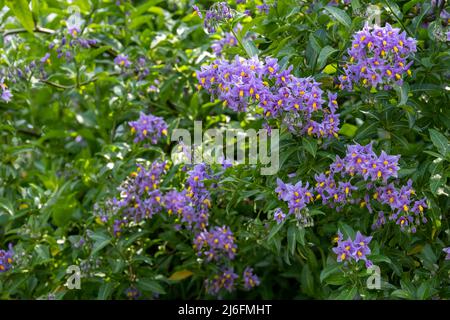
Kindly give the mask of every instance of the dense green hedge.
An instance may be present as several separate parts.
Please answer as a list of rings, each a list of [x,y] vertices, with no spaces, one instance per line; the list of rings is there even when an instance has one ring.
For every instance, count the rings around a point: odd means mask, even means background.
[[[54,0],[1,1],[0,114],[0,293],[1,299],[197,299],[201,298],[326,299],[450,299],[449,235],[450,120],[449,97],[449,10],[444,1],[350,0],[346,1],[256,0],[219,2],[205,1],[72,0],[71,4]],[[279,129],[279,171],[270,175],[261,174],[262,164],[232,165],[228,163],[185,165],[171,161],[179,146],[170,138],[176,128],[194,132],[194,121],[202,121],[203,129]],[[367,286],[379,273],[381,282],[378,288]],[[80,269],[80,289],[70,289]]]

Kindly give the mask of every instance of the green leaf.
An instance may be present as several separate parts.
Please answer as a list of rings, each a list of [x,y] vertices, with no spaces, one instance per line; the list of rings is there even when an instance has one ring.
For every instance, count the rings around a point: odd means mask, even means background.
[[[6,4],[11,10],[22,25],[28,32],[33,33],[35,26],[33,19],[32,13],[29,8],[28,1],[24,0],[6,0]]]
[[[358,12],[361,7],[361,5],[359,1],[360,0],[351,0],[351,4],[353,11],[354,12]]]
[[[358,291],[356,286],[355,286],[351,288],[350,289],[346,288],[334,299],[338,300],[353,300],[353,299],[356,295]]]
[[[317,62],[317,68],[320,69],[324,68],[326,64],[328,58],[334,53],[338,51],[337,49],[331,48],[333,47],[326,45],[328,46],[323,47],[320,51]]]
[[[325,8],[324,9],[328,11],[335,19],[349,29],[351,28],[351,23],[352,23],[351,19],[347,14],[346,12],[341,9],[335,7],[329,6],[325,6]]]
[[[403,13],[406,13],[419,2],[422,0],[413,0],[411,1],[410,1],[404,4],[402,8]]]
[[[314,279],[312,275],[312,273],[308,264],[305,264],[302,270],[301,275],[301,286],[303,291],[307,294],[311,296],[315,295],[314,294]]]
[[[408,98],[409,90],[409,84],[405,82],[402,86],[394,86],[395,91],[397,92],[398,100],[398,106],[405,106],[407,102]]]
[[[339,230],[343,233],[344,239],[348,238],[349,237],[353,239],[354,239],[356,233],[355,232],[349,225],[341,221],[338,222]]]
[[[50,255],[49,246],[47,245],[43,245],[39,244],[34,247],[34,251],[36,252],[37,256],[37,262],[38,264],[48,262],[50,259]]]
[[[354,139],[357,141],[367,138],[376,134],[377,132],[377,128],[379,127],[379,123],[377,122],[367,123],[367,120],[364,124],[359,127],[356,135]]]
[[[448,139],[442,134],[436,130],[434,129],[429,129],[430,135],[432,142],[437,149],[441,155],[446,156],[448,151],[449,151],[449,146]]]
[[[409,292],[405,290],[401,289],[400,289],[393,291],[391,294],[392,297],[395,297],[403,299],[411,299],[413,298]]]
[[[97,298],[99,300],[106,300],[110,297],[114,290],[115,284],[112,282],[108,282],[104,283],[100,286]]]
[[[290,252],[293,255],[295,253],[296,245],[296,229],[298,229],[299,228],[294,225],[290,225],[292,226],[289,226],[287,234],[288,248]]]
[[[339,131],[339,134],[346,136],[350,138],[354,137],[358,129],[358,127],[354,125],[346,123],[344,123]]]
[[[305,235],[306,231],[305,228],[296,228],[297,232],[297,237],[296,235],[297,242],[303,246],[305,245]]]
[[[111,241],[109,238],[108,240],[98,241],[93,244],[93,249],[91,253],[91,255],[94,255],[109,244]]]
[[[326,284],[335,285],[344,285],[348,281],[344,274],[336,273],[334,274],[332,274],[324,280]]]
[[[164,294],[165,294],[165,290],[164,289],[157,281],[151,279],[147,279],[143,278],[145,279],[140,279],[137,281],[137,285],[141,290],[145,291],[149,291],[153,293]]]
[[[193,272],[189,270],[183,270],[173,273],[169,278],[169,280],[178,281],[185,279],[193,275]]]
[[[392,9],[393,14],[400,19],[404,18],[403,17],[403,15],[401,11],[400,10],[399,6],[394,2],[390,0],[385,0],[384,2],[389,5],[384,8],[390,11],[389,9]]]
[[[417,290],[416,295],[418,299],[423,300],[428,299],[430,298],[431,290],[432,289],[430,283],[428,282],[423,282],[419,287]]]
[[[0,198],[0,212],[4,211],[10,215],[12,216],[14,215],[14,211],[13,207],[11,203],[8,199],[2,198]]]
[[[337,64],[335,63],[331,63],[333,64],[329,64],[321,71],[324,73],[329,75],[334,74],[337,72]]]
[[[286,220],[284,220],[284,221],[278,224],[278,223],[272,228],[268,236],[268,241],[272,239],[278,232],[282,227],[284,224]]]
[[[93,255],[102,249],[106,246],[111,242],[111,237],[107,234],[101,231],[97,232],[88,231],[87,233],[88,237],[94,240],[93,249],[91,253],[91,255]]]
[[[311,154],[314,158],[316,157],[317,147],[317,143],[315,139],[302,138],[303,144],[303,146],[307,152]]]
[[[430,165],[430,189],[432,193],[436,195],[439,188],[444,183],[445,179],[443,175],[443,165],[442,158],[438,158],[433,161]]]
[[[335,274],[341,273],[340,266],[339,264],[334,264],[326,266],[321,272],[320,275],[320,282],[322,282],[332,275]]]

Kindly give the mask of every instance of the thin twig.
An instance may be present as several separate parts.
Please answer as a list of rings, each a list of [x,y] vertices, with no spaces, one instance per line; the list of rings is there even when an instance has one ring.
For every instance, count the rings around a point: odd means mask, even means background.
[[[6,30],[3,32],[3,36],[5,37],[11,35],[23,33],[29,32],[27,30],[23,28],[18,28],[20,29],[12,29]],[[57,31],[51,29],[39,27],[40,26],[36,26],[33,32],[38,33],[49,34],[53,34]]]
[[[63,85],[58,83],[52,82],[48,80],[40,80],[40,82],[41,82],[54,87],[60,89],[71,89],[76,87],[72,85],[71,86]]]

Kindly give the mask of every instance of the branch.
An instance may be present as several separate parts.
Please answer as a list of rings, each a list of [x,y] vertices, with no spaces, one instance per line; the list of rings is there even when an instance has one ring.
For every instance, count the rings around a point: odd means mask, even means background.
[[[11,35],[23,33],[26,33],[27,31],[27,30],[23,28],[18,28],[20,29],[12,29],[6,30],[3,32],[3,36],[5,37]],[[37,33],[50,34],[54,34],[55,32],[55,30],[44,28],[38,26],[37,25],[33,31],[33,32]]]
[[[41,82],[48,85],[52,86],[59,89],[71,89],[76,87],[72,85],[70,86],[64,85],[49,81],[50,80],[40,80],[40,82]]]

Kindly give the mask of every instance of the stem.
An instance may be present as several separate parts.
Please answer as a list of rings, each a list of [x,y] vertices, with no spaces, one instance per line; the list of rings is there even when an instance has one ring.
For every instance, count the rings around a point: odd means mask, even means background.
[[[23,33],[29,32],[25,29],[23,28],[19,28],[17,29],[12,29],[6,30],[3,32],[3,36],[5,37],[11,35]],[[43,28],[38,26],[37,25],[33,31],[33,32],[38,33],[49,34],[53,34],[57,31],[51,29]]]
[[[413,36],[411,33],[406,27],[403,23],[395,13],[389,4],[388,1],[383,1],[387,6],[394,16],[398,23],[400,23],[400,24],[403,28],[408,34],[410,37],[414,38],[414,34]]]
[[[231,33],[232,33],[237,40],[239,44],[239,46],[243,49],[246,54],[247,54],[247,52],[240,39],[237,35],[233,29],[231,25],[229,25]]]
[[[40,80],[40,82],[41,82],[54,87],[60,89],[70,89],[74,88],[74,86],[70,86],[64,85],[49,81],[50,80]]]

